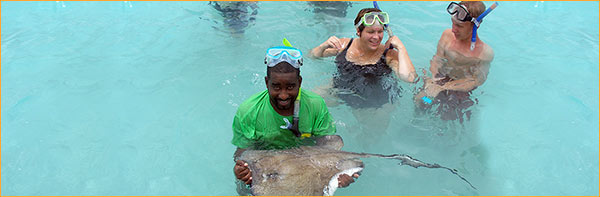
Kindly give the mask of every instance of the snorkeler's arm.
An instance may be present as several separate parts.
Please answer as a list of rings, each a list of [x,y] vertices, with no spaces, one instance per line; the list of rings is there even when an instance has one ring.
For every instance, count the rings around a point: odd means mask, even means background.
[[[403,44],[397,36],[392,36],[388,42],[397,50],[390,50],[386,56],[386,62],[400,79],[407,82],[412,83],[416,82],[417,76],[414,66],[411,61],[405,48]]]
[[[489,45],[485,44],[485,48],[480,56],[482,60],[480,64],[473,73],[474,73],[475,78],[477,83],[476,82],[476,86],[480,86],[487,80],[487,76],[489,72],[490,67],[494,57],[494,53],[492,49]]]
[[[344,49],[347,44],[349,40],[348,38],[342,38],[340,39],[334,36],[331,36],[330,38],[318,46],[312,49],[310,53],[312,58],[317,58],[334,56],[336,55]]]
[[[442,66],[443,62],[443,59],[446,59],[444,52],[446,49],[447,43],[449,43],[451,38],[452,34],[451,29],[446,29],[443,33],[439,41],[438,41],[436,53],[432,58],[430,61],[430,71],[432,74],[432,76],[434,79],[439,72],[438,69]]]
[[[451,81],[443,85],[444,89],[450,90],[465,91],[465,92],[470,91],[480,86],[487,80],[487,76],[489,72],[490,65],[494,55],[492,50],[489,48],[484,51],[482,56],[479,57],[482,58],[481,62],[477,66],[472,68],[471,73],[472,71],[472,76],[462,79]]]
[[[451,90],[467,92],[472,90],[476,88],[478,83],[476,79],[476,77],[467,77],[465,78],[456,80],[448,82],[441,87],[445,90]]]
[[[439,69],[443,64],[446,57],[444,53],[447,49],[449,44],[452,40],[452,29],[446,29],[442,34],[442,36],[438,42],[437,49],[435,53],[431,59],[431,61],[429,61],[429,71],[431,71],[431,77],[436,79],[436,75],[439,73]]]

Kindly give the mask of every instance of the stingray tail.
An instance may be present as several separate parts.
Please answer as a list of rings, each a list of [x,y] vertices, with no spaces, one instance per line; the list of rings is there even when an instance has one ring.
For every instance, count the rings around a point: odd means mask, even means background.
[[[406,165],[411,166],[415,168],[421,167],[430,168],[440,168],[445,169],[456,175],[471,186],[473,189],[477,190],[467,179],[460,175],[456,169],[452,169],[444,166],[442,166],[436,163],[432,164],[423,162],[417,159],[415,159],[408,155],[402,154],[385,155],[377,154],[365,154],[367,155],[379,157],[381,158],[392,159],[400,160],[401,161],[400,165]]]

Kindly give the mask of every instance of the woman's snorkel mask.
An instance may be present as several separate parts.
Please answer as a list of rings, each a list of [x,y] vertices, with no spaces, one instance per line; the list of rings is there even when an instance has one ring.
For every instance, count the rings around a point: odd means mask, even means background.
[[[498,6],[498,3],[496,2],[493,4],[484,12],[476,18],[471,17],[465,6],[454,2],[452,2],[448,5],[447,9],[448,13],[453,16],[458,20],[464,22],[472,22],[474,23],[472,33],[471,43],[470,50],[474,50],[475,46],[477,31],[477,30],[481,23],[483,18],[490,12]]]
[[[368,27],[376,24],[375,22],[377,22],[381,25],[385,25],[389,24],[389,17],[387,12],[371,12],[364,14],[360,20],[356,25],[355,23],[355,28],[359,28],[359,27],[361,24]]]

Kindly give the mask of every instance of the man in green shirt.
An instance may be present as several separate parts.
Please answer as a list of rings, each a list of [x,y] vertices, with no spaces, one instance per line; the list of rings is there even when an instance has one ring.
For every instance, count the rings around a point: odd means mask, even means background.
[[[233,121],[233,137],[232,144],[238,147],[234,154],[234,160],[246,149],[286,149],[302,145],[305,139],[312,139],[328,135],[333,135],[336,131],[332,118],[323,99],[319,95],[307,90],[300,90],[302,79],[299,68],[302,63],[302,54],[300,50],[290,47],[274,47],[267,50],[265,62],[267,66],[267,75],[265,79],[267,90],[261,92],[252,96],[240,105]],[[233,170],[238,180],[238,192],[242,195],[247,193],[247,188],[240,187],[244,183],[251,186],[252,180],[252,174],[245,161],[237,160]],[[357,179],[358,173],[351,176],[343,174],[338,179],[339,187],[345,187],[354,181],[353,177]]]

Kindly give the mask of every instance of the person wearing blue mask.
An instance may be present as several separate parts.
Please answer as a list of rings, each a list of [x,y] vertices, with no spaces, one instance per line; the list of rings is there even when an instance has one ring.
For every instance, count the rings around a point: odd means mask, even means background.
[[[335,135],[336,127],[324,101],[320,96],[310,91],[301,88],[302,78],[300,74],[300,67],[303,63],[302,52],[290,46],[271,47],[266,52],[265,63],[267,67],[267,74],[265,78],[266,90],[252,96],[243,102],[239,107],[233,121],[233,138],[231,142],[237,149],[234,154],[234,161],[247,149],[261,150],[278,149],[287,149],[303,145],[312,145],[316,138],[329,135]],[[252,173],[245,161],[237,160],[233,170],[237,179],[238,191],[240,195],[247,195],[252,183]],[[339,187],[346,187],[357,178],[358,174],[349,175],[343,174],[338,177]]]
[[[428,109],[431,105],[440,104],[437,108],[437,113],[445,120],[454,120],[459,119],[462,123],[464,115],[470,117],[470,112],[466,109],[475,103],[469,98],[472,91],[483,84],[486,80],[489,71],[490,65],[494,57],[494,53],[491,47],[482,41],[477,34],[477,30],[481,25],[483,17],[496,7],[496,3],[486,10],[485,5],[479,1],[464,1],[459,3],[452,2],[448,5],[447,10],[451,17],[452,24],[452,28],[444,31],[438,43],[436,53],[430,61],[430,67],[431,77],[424,77],[424,84],[422,90],[414,96],[414,100],[416,105],[422,109]],[[423,70],[425,76],[427,73]]]

